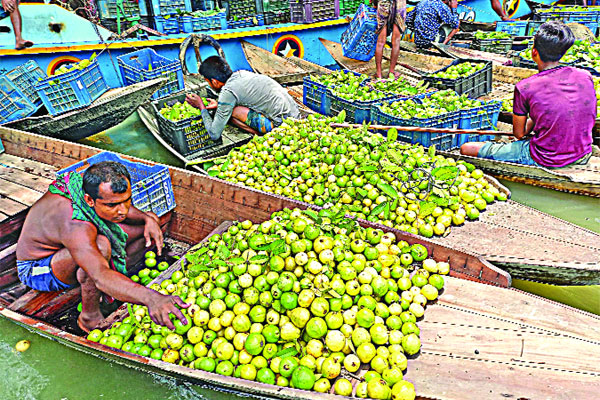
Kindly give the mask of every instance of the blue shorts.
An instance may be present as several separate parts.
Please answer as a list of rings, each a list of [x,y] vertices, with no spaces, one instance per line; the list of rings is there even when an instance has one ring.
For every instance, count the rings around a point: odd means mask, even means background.
[[[0,7],[0,19],[3,19],[9,16],[10,14],[2,8],[1,4]]]
[[[69,285],[59,280],[53,273],[51,267],[51,261],[54,255],[54,254],[40,260],[21,261],[17,260],[18,276],[22,283],[31,288],[40,291],[61,291],[66,289],[70,289],[78,285]]]
[[[273,128],[272,122],[268,118],[261,114],[255,111],[250,109],[248,113],[248,118],[247,116],[246,124],[261,134],[269,133]]]
[[[478,153],[478,157],[483,158],[500,161],[509,162],[525,165],[536,166],[541,166],[531,157],[530,148],[530,144],[529,140],[519,140],[509,143],[486,142],[480,149]]]

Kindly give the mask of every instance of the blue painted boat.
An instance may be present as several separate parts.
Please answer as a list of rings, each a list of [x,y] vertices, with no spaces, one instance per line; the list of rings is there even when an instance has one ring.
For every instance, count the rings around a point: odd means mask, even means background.
[[[180,45],[189,34],[161,36],[151,36],[144,40],[134,39],[108,41],[113,33],[57,5],[35,4],[21,4],[20,9],[23,17],[24,37],[35,43],[34,47],[18,51],[14,49],[14,38],[9,18],[0,19],[0,27],[7,27],[12,31],[0,33],[0,73],[4,73],[33,58],[49,76],[62,65],[90,57],[94,52],[98,54],[101,69],[110,87],[118,87],[122,86],[116,58],[121,55],[147,47],[151,47],[161,55],[171,59],[177,59]],[[296,24],[292,23],[223,30],[210,31],[210,35],[219,42],[225,52],[226,57],[233,69],[252,69],[244,56],[240,41],[244,40],[277,54],[287,56],[293,55],[323,66],[334,65],[335,61],[320,43],[318,38],[326,38],[338,41],[348,22],[345,18],[341,18],[308,24]],[[189,51],[186,58],[191,73],[196,72],[194,51]],[[202,57],[205,58],[216,53],[212,47],[201,48]]]

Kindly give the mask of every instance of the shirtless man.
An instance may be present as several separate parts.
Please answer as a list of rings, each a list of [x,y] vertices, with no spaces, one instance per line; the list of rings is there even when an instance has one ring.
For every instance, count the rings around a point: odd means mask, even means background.
[[[144,245],[148,248],[154,240],[160,256],[163,245],[163,236],[155,214],[141,212],[131,205],[131,193],[130,175],[125,167],[116,162],[102,162],[89,167],[82,176],[75,172],[60,178],[51,185],[48,192],[32,206],[26,218],[17,246],[17,262],[19,278],[28,286],[39,291],[54,291],[68,289],[81,284],[82,310],[77,323],[86,332],[96,327],[103,319],[99,305],[101,293],[105,293],[121,301],[146,305],[154,322],[172,329],[175,327],[169,317],[172,313],[184,323],[188,323],[176,304],[184,308],[188,306],[179,297],[163,295],[134,282],[117,270],[111,269],[109,261],[119,270],[125,272],[126,256]]]

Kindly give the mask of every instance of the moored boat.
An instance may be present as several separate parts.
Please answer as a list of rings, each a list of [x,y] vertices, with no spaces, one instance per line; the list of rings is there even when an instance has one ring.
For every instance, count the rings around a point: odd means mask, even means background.
[[[423,243],[436,260],[450,261],[453,277],[447,278],[446,287],[436,303],[429,306],[424,319],[420,322],[423,345],[420,355],[409,361],[407,379],[414,383],[420,398],[435,399],[489,398],[551,398],[558,390],[569,398],[592,398],[598,390],[598,364],[581,354],[598,354],[599,348],[600,318],[509,288],[510,277],[481,258],[465,252],[457,251],[431,241],[396,231],[396,236],[412,243]],[[174,377],[193,384],[208,384],[245,394],[271,398],[334,399],[344,397],[273,386],[187,368],[113,349],[88,340],[74,333],[68,315],[74,315],[78,297],[78,292],[39,294],[25,289],[15,275],[14,251],[4,249],[0,257],[3,278],[0,282],[1,315],[32,331],[71,347],[93,355],[148,372]],[[165,219],[167,236],[190,244],[198,242],[214,231],[218,232],[228,225],[220,225],[228,220],[251,219],[256,222],[267,219],[271,212],[287,207],[306,206],[291,200],[241,188],[223,181],[176,168],[170,168],[177,207]],[[44,177],[61,168],[98,153],[98,149],[2,128],[0,134],[8,154],[0,156],[15,164],[15,169],[32,176],[28,180],[22,179],[22,188],[32,184],[38,176]],[[35,201],[36,194],[22,190],[17,194],[22,201]],[[105,320],[110,323],[123,315],[123,310],[118,310]],[[43,193],[44,182],[38,183],[36,192],[38,197]],[[165,275],[179,268],[175,263]],[[29,198],[22,197],[24,192],[32,194]]]
[[[122,122],[140,106],[149,101],[153,94],[157,90],[167,81],[164,77],[155,79],[120,88],[111,89],[101,96],[89,106],[81,109],[77,109],[57,116],[46,115],[30,117],[11,122],[6,126],[47,136],[66,140],[77,141],[101,132]]]

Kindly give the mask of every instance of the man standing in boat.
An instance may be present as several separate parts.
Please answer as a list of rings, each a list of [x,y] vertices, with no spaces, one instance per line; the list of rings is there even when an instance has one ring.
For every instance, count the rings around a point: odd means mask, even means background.
[[[539,73],[520,81],[515,88],[513,110],[513,134],[518,140],[510,143],[480,142],[465,143],[461,148],[462,154],[500,161],[512,162],[527,165],[556,168],[576,164],[586,164],[592,155],[592,130],[595,123],[597,111],[597,101],[593,81],[589,72],[572,67],[559,65],[559,61],[569,48],[574,44],[575,38],[569,27],[557,20],[542,24],[534,37],[532,56],[538,67]]]
[[[0,20],[10,15],[11,24],[12,24],[15,37],[15,46],[16,50],[21,50],[33,46],[33,42],[23,39],[22,34],[22,17],[19,8],[19,0],[1,0],[0,7]]]
[[[414,32],[414,43],[419,48],[425,49],[429,48],[439,32],[442,25],[446,24],[453,28],[442,44],[447,44],[451,39],[459,30],[459,17],[456,11],[458,4],[457,0],[421,0],[407,16],[406,24]]]
[[[402,33],[404,32],[406,27],[405,23],[406,15],[406,0],[379,0],[374,2],[377,8],[377,28],[378,36],[375,53],[376,67],[377,78],[382,78],[382,67],[383,51],[388,34],[392,32],[392,51],[390,60],[389,75],[395,74],[395,68],[397,63]]]
[[[97,326],[103,319],[99,306],[100,296],[104,293],[121,301],[147,305],[152,321],[173,329],[170,313],[187,323],[185,317],[176,306],[187,307],[179,297],[163,295],[136,283],[125,276],[128,255],[150,246],[152,242],[156,242],[158,254],[162,251],[163,237],[156,215],[139,211],[131,205],[132,192],[129,173],[123,165],[113,162],[102,162],[90,166],[82,176],[76,172],[64,174],[51,184],[48,191],[31,208],[25,220],[17,246],[17,263],[19,279],[26,285],[38,291],[60,291],[81,285],[82,311],[78,319],[78,326],[86,332]]]
[[[200,96],[193,94],[189,94],[186,99],[189,104],[202,110],[202,118],[208,132],[213,140],[218,140],[228,122],[248,132],[261,135],[271,131],[275,127],[279,126],[285,118],[300,118],[300,114],[296,103],[283,87],[270,77],[243,70],[232,72],[231,68],[223,58],[218,56],[211,56],[202,63],[199,72],[205,79],[213,90],[219,93],[218,103],[211,99],[209,106],[205,106]],[[207,110],[216,108],[214,120]]]

